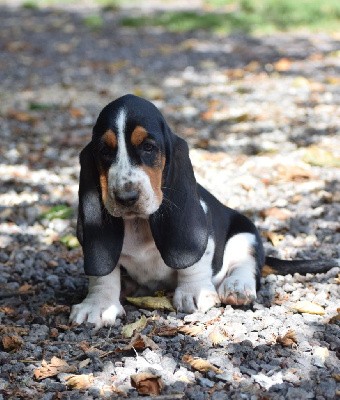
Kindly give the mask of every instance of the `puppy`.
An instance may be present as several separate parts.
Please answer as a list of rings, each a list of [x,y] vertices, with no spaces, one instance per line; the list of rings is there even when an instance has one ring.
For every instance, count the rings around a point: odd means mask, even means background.
[[[84,148],[80,155],[79,210],[77,228],[77,236],[83,248],[85,273],[89,276],[89,290],[84,302],[73,307],[70,318],[75,323],[91,322],[97,327],[114,324],[116,317],[125,313],[120,301],[121,265],[135,281],[153,291],[160,289],[174,289],[173,305],[177,310],[188,313],[198,310],[203,312],[218,304],[246,305],[254,301],[259,286],[261,271],[265,261],[273,268],[279,264],[282,274],[307,268],[303,261],[287,267],[272,257],[266,260],[260,235],[253,223],[243,215],[223,205],[211,194],[196,182],[186,142],[172,132],[158,109],[148,101],[132,95],[126,95],[108,104],[101,112],[93,129],[92,141]]]

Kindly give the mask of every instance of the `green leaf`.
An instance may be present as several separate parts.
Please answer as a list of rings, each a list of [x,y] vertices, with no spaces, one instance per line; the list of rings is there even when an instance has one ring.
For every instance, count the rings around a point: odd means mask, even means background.
[[[58,205],[52,207],[47,211],[41,214],[39,218],[42,219],[52,220],[55,219],[67,219],[71,218],[73,214],[73,210],[72,208],[65,205]]]
[[[78,240],[75,235],[69,234],[60,238],[60,242],[62,243],[70,249],[72,249],[76,248],[80,246],[80,244]]]

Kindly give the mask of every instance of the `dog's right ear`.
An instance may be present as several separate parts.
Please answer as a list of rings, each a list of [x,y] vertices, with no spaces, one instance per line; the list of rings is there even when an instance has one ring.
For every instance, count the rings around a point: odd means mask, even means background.
[[[102,202],[99,178],[99,173],[95,162],[92,141],[82,151],[80,155],[80,164],[79,203],[77,227],[77,237],[82,246],[84,255],[84,267],[86,275],[99,276],[103,276],[109,274],[116,266],[121,253],[123,243],[124,231],[124,224],[122,218],[113,217],[107,211]]]

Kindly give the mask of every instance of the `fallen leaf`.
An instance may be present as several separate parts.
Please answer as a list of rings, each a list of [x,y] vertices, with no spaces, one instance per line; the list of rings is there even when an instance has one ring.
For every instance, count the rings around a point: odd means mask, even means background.
[[[67,219],[71,218],[73,214],[73,210],[72,208],[65,205],[59,205],[51,207],[48,211],[47,211],[43,213],[38,217],[41,219],[45,219],[49,220],[58,219]]]
[[[161,392],[164,386],[162,381],[160,377],[156,375],[149,373],[141,373],[135,374],[130,377],[131,381],[131,385],[136,388],[139,394],[154,396],[160,395]]]
[[[204,328],[202,326],[196,325],[186,325],[179,328],[178,331],[186,335],[193,336],[195,336],[203,332]]]
[[[274,232],[268,231],[267,232],[263,232],[263,236],[269,239],[269,240],[275,247],[284,239],[284,235]]]
[[[279,165],[277,168],[279,179],[285,181],[290,181],[299,182],[308,180],[314,177],[314,175],[311,171],[296,165],[292,166],[283,165]]]
[[[318,304],[312,302],[305,300],[307,301],[300,301],[293,306],[291,308],[296,311],[302,313],[315,314],[320,315],[324,315],[325,311],[323,307]]]
[[[84,368],[88,365],[90,364],[91,360],[90,358],[86,358],[86,359],[81,361],[80,363],[79,361],[78,367],[79,369]]]
[[[286,293],[283,294],[275,293],[274,299],[273,303],[279,305],[281,305],[289,300],[290,296]],[[266,274],[263,273],[263,269],[262,271],[262,276],[265,276],[269,275],[268,273]],[[263,268],[266,269],[266,266]],[[269,266],[268,268],[270,268]],[[266,272],[268,272],[267,270]]]
[[[129,351],[133,349],[138,350],[144,350],[147,348],[149,348],[153,350],[157,350],[159,347],[154,341],[146,336],[139,333],[138,333],[132,337],[130,343],[121,349],[123,351]]]
[[[43,304],[40,309],[40,313],[44,316],[51,315],[55,315],[59,314],[68,313],[70,312],[70,307],[65,305],[56,305],[54,306],[46,304]]]
[[[0,308],[0,312],[5,314],[8,315],[15,315],[17,311],[12,307],[10,306],[1,306]]]
[[[209,335],[210,336],[208,336],[213,345],[214,346],[218,345],[225,341],[228,337],[228,335],[226,331],[219,328],[220,327],[215,327]]]
[[[273,65],[275,70],[279,72],[285,72],[291,69],[291,66],[292,62],[290,59],[286,58],[281,58],[281,59],[274,63]]]
[[[145,308],[162,310],[175,311],[171,302],[168,297],[163,296],[159,297],[146,296],[144,297],[126,297],[126,300],[132,304],[140,308]]]
[[[6,352],[12,351],[16,351],[20,349],[24,343],[23,339],[19,336],[18,335],[14,335],[12,336],[3,336],[2,339],[2,343],[3,347]]]
[[[278,343],[285,347],[293,347],[296,345],[297,341],[296,334],[294,330],[288,330],[286,334],[283,336],[278,336],[276,339],[276,343]]]
[[[41,380],[46,378],[48,377],[55,376],[60,373],[71,373],[76,371],[76,367],[74,366],[69,365],[67,362],[56,357],[52,357],[52,358],[49,364],[44,360],[42,360],[41,367],[36,368],[34,371],[34,376],[37,380]]]
[[[80,118],[84,116],[85,115],[85,111],[84,110],[79,108],[72,107],[68,110],[70,115],[70,116],[74,118]]]
[[[122,328],[122,336],[125,338],[130,338],[133,336],[135,332],[140,332],[146,327],[147,323],[147,318],[143,315],[141,318],[133,323],[126,325]]]
[[[72,249],[76,248],[80,246],[80,244],[76,236],[71,234],[67,234],[69,235],[62,236],[60,239],[60,242],[64,244],[68,249]]]
[[[193,368],[201,372],[205,372],[212,371],[216,373],[217,374],[223,373],[224,372],[212,364],[208,361],[201,358],[194,358],[193,356],[189,355],[184,355],[182,358],[183,361],[187,363]]]
[[[103,356],[106,352],[102,351],[104,350],[99,349],[94,346],[90,346],[89,343],[84,340],[85,341],[80,342],[79,345],[80,348],[86,355],[91,356],[99,356],[99,357]]]
[[[72,389],[76,389],[81,390],[88,389],[93,385],[94,381],[94,379],[93,374],[83,374],[79,375],[73,375],[69,376],[65,379],[66,383],[67,386]]]
[[[27,112],[15,110],[10,110],[7,115],[7,116],[9,119],[13,119],[20,122],[34,123],[37,121],[37,117]]]
[[[271,207],[273,208],[266,209],[261,211],[260,214],[263,218],[271,217],[281,221],[284,221],[291,217],[291,212],[288,210],[276,207]]]
[[[337,308],[337,315],[336,315],[331,318],[330,318],[329,322],[330,324],[334,324],[338,322],[340,322],[340,308]]]
[[[327,167],[340,167],[340,157],[335,156],[332,152],[328,150],[315,145],[313,145],[306,149],[302,159],[307,163],[314,166]]]
[[[14,326],[10,326],[0,325],[0,334],[16,334],[21,336],[26,335],[28,335],[29,331],[27,328],[18,327]]]
[[[178,332],[178,327],[160,326],[162,327],[159,327],[155,330],[154,335],[161,336],[167,336],[169,337],[176,336]]]
[[[19,293],[24,294],[28,293],[32,290],[33,286],[27,283],[26,283],[22,285],[21,285],[18,290]]]

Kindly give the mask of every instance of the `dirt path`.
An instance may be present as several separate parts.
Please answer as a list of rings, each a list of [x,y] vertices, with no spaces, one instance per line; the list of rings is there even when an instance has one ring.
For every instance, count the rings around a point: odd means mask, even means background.
[[[12,9],[0,7],[1,22],[0,43],[2,58],[0,66],[0,173],[2,182],[0,188],[0,387],[4,399],[79,399],[115,396],[133,398],[139,396],[130,383],[130,375],[147,371],[159,376],[164,385],[159,399],[204,399],[249,399],[291,399],[302,398],[333,399],[339,392],[339,318],[337,314],[339,287],[339,267],[319,276],[266,277],[255,306],[249,309],[217,308],[204,315],[185,316],[177,313],[140,310],[127,304],[128,317],[112,328],[93,333],[90,326],[70,327],[67,321],[70,306],[84,298],[86,287],[80,248],[69,250],[62,242],[75,233],[75,215],[50,220],[40,216],[53,206],[64,205],[63,213],[77,208],[78,153],[90,139],[92,126],[100,109],[112,99],[129,92],[148,98],[160,107],[174,131],[188,140],[191,146],[191,157],[199,180],[224,203],[245,213],[253,219],[262,231],[267,253],[285,257],[340,259],[339,108],[340,39],[323,34],[278,34],[256,38],[239,35],[224,37],[205,32],[176,34],[153,28],[136,30],[120,27],[119,18],[125,11],[104,13],[101,28],[91,29],[86,14],[73,11]],[[129,341],[121,336],[122,325],[138,320],[143,315],[147,317],[147,325],[141,333],[153,340],[153,345],[144,344],[137,352],[125,348]],[[292,309],[300,299],[320,304],[325,314],[294,313]],[[203,372],[182,359],[186,355],[201,357],[219,368]],[[290,329],[295,332],[292,343],[279,341]],[[78,378],[69,381],[69,373],[85,376],[82,390]],[[57,362],[53,357],[64,360],[70,368]],[[157,380],[146,387],[160,387]]]

